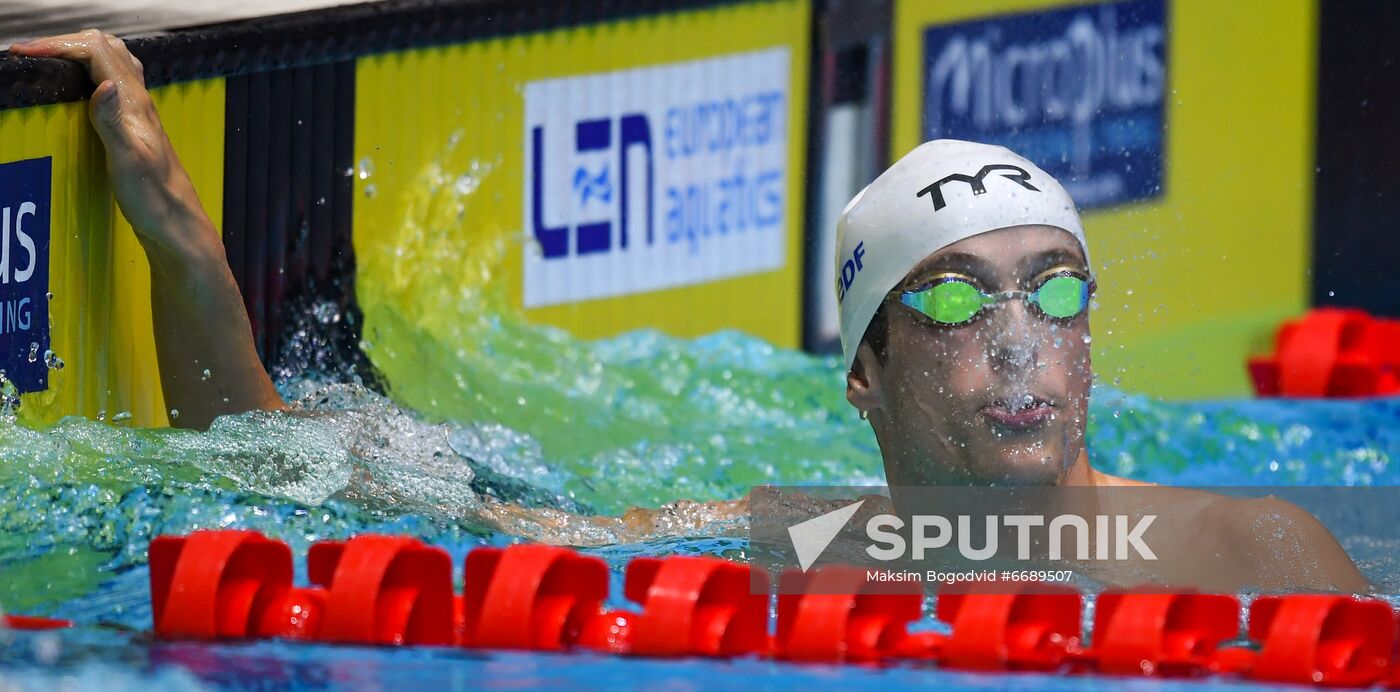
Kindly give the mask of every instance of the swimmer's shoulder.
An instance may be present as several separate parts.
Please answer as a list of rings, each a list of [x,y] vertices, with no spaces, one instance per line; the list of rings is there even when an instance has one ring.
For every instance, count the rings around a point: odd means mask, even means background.
[[[1100,487],[1154,487],[1158,484],[1143,481],[1139,481],[1094,470],[1093,473],[1093,485]]]
[[[1370,585],[1326,526],[1304,508],[1278,497],[1236,498],[1199,490],[1193,491],[1209,498],[1196,517],[1199,526],[1205,531],[1216,535],[1225,546],[1253,570],[1251,584],[1267,589],[1301,589],[1363,593],[1370,589]]]

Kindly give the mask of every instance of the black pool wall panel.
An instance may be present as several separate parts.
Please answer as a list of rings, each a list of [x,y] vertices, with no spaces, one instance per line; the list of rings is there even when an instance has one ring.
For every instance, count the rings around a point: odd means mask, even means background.
[[[354,61],[259,72],[226,79],[224,240],[230,266],[243,294],[259,356],[278,375],[296,375],[308,370],[357,375],[375,380],[358,346],[362,321],[353,297],[355,268],[351,223],[354,110]]]
[[[1393,0],[1324,0],[1320,5],[1317,112],[1317,148],[1314,208],[1314,251],[1313,304],[1362,308],[1380,315],[1400,317],[1400,39],[1400,3]]]

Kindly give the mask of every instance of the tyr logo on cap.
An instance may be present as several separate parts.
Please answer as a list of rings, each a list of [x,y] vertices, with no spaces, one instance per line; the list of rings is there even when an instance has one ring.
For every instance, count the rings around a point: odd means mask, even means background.
[[[974,176],[958,173],[951,174],[919,191],[915,197],[929,196],[933,202],[935,212],[943,209],[946,205],[941,188],[947,182],[960,182],[968,184],[975,195],[981,195],[987,191],[983,181],[988,174],[997,170],[1013,171],[1002,175],[1002,177],[1017,183],[1027,190],[1041,192],[1029,182],[1030,174],[1021,167],[1009,164],[990,164],[985,166]]]

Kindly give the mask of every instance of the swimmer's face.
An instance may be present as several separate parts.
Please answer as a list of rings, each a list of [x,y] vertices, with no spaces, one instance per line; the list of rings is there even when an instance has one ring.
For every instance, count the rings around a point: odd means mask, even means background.
[[[1011,299],[985,309],[968,324],[941,325],[899,302],[897,291],[884,304],[888,327],[886,357],[882,365],[867,342],[860,345],[856,365],[848,379],[848,398],[859,408],[869,411],[886,460],[887,475],[891,485],[970,484],[1053,484],[1062,481],[1082,449],[1090,385],[1090,337],[1087,310],[1072,318],[1056,319],[1042,315],[1022,299]],[[919,287],[938,274],[955,273],[967,276],[985,293],[1034,290],[1034,281],[1050,269],[1066,267],[1087,276],[1088,268],[1078,242],[1065,231],[1045,226],[1019,226],[968,237],[929,256],[909,274],[898,291]]]

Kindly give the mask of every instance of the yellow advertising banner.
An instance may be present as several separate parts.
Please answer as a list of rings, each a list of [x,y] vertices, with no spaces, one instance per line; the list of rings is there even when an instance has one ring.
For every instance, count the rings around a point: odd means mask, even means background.
[[[41,213],[24,220],[44,221],[43,236],[29,232],[36,260],[47,260],[47,287],[35,286],[34,300],[16,305],[23,330],[5,330],[8,338],[28,343],[30,354],[17,362],[34,373],[6,373],[22,393],[19,415],[26,420],[45,423],[73,414],[127,421],[134,425],[159,426],[167,423],[151,326],[149,265],[133,233],[111,198],[104,153],[88,118],[87,102],[71,102],[0,112],[0,173],[25,167],[25,174],[7,186],[6,195],[18,190],[34,199],[15,200],[13,210],[18,214],[26,202],[38,204]],[[166,129],[211,217],[218,224],[222,210],[224,80],[207,80],[160,87],[152,92]],[[13,258],[17,272],[24,272],[23,241],[16,236]]]
[[[791,348],[800,343],[803,200],[807,98],[809,3],[799,0],[737,4],[361,58],[357,65],[354,223],[358,297],[365,314],[367,353],[386,368],[385,349],[415,348],[405,338],[469,351],[476,346],[462,329],[462,294],[482,294],[481,309],[521,315],[532,324],[557,326],[586,339],[647,327],[682,337],[735,328]],[[413,373],[388,372],[395,388]]]

